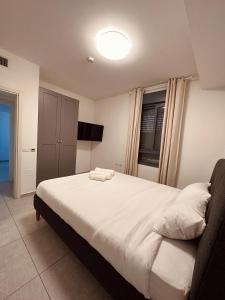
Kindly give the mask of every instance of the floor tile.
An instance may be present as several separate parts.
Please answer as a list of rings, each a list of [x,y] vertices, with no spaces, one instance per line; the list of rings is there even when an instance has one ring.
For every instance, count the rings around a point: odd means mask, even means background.
[[[50,227],[47,226],[42,229],[34,232],[24,237],[24,240],[29,252],[30,253],[39,273],[40,273],[50,266],[66,254],[69,250],[65,244],[58,236]]]
[[[10,243],[16,240],[21,239],[19,232],[12,218],[11,217],[7,217],[9,218],[0,219],[0,247],[1,247]]]
[[[36,211],[33,206],[33,195],[28,195],[30,196],[23,197],[20,199],[16,199],[9,197],[5,197],[7,205],[14,218],[17,225],[22,236],[29,234],[33,232],[42,228],[47,225],[47,224],[42,217],[38,223],[36,220]]]
[[[1,196],[0,195],[1,200],[0,198],[0,247],[5,245],[20,238],[20,235],[16,226],[6,205]]]
[[[19,199],[15,199],[11,197],[5,196],[4,198],[7,205],[10,211],[15,218],[18,215],[34,211],[33,202],[33,196],[29,196],[23,197]]]
[[[36,277],[36,278],[26,284],[14,293],[5,299],[8,300],[49,300],[48,294],[47,293],[39,277]]]
[[[39,221],[36,221],[36,211],[34,210],[30,211],[32,212],[27,212],[22,214],[18,214],[15,216],[14,217],[16,223],[22,236],[24,236],[30,234],[35,231],[39,230],[48,225],[46,221],[42,218],[41,217]]]
[[[64,243],[42,218],[38,223],[35,217],[35,211],[33,207],[33,196],[27,196],[20,199],[13,199],[11,192],[11,184],[6,182],[0,182],[0,300],[49,300],[48,293],[52,300],[112,300],[102,287],[72,253]],[[44,283],[45,287],[37,275],[36,267]],[[24,242],[21,238],[20,234],[23,236]]]
[[[2,299],[15,291],[23,285],[29,281],[37,275],[37,272],[33,263],[32,262],[28,252],[22,240],[18,240],[0,248],[0,299]]]
[[[63,258],[54,265],[40,275],[46,288],[52,300],[90,300],[88,299],[97,300],[112,300],[112,299],[101,286],[91,274],[80,262],[73,254],[69,254]]]
[[[6,161],[2,162],[1,160],[0,165],[0,181],[8,181],[9,179],[9,161]]]
[[[11,197],[12,197],[12,193],[13,189],[12,186],[13,188],[12,182],[8,181],[6,182],[0,182],[0,193],[6,196]]]
[[[8,208],[3,200],[3,196],[2,198],[0,194],[0,220],[2,220],[10,217],[11,215],[8,209]]]

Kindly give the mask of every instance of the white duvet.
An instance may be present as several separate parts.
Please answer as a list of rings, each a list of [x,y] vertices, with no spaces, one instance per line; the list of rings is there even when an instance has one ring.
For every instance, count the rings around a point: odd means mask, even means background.
[[[147,298],[151,297],[155,300],[168,300],[168,293],[171,293],[171,300],[181,300],[186,299],[189,288],[190,290],[191,279],[194,263],[195,247],[185,242],[175,241],[169,242],[158,234],[152,231],[155,220],[160,212],[167,209],[175,200],[180,190],[120,173],[116,173],[112,180],[101,182],[88,179],[88,174],[84,174],[49,180],[42,182],[37,189],[38,196],[85,239],[129,282]],[[160,249],[169,255],[171,261],[174,252],[175,258],[175,265],[164,271],[160,261],[166,258],[160,256]],[[186,260],[185,265],[181,268],[176,261],[180,254],[181,259]],[[166,290],[166,294],[154,287],[158,285]],[[177,269],[184,273],[183,280],[177,273]],[[164,266],[169,268],[170,262],[165,260]],[[170,274],[173,270],[172,280]],[[179,247],[183,250],[178,251]],[[158,276],[160,280],[156,280]]]

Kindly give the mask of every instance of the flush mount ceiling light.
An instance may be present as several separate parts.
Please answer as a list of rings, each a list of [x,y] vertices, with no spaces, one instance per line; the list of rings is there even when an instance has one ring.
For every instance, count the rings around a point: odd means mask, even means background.
[[[128,54],[131,48],[131,44],[128,38],[122,33],[118,31],[114,30],[105,30],[100,32],[97,36],[96,45],[98,52],[104,57],[111,60],[120,60],[126,57]]]

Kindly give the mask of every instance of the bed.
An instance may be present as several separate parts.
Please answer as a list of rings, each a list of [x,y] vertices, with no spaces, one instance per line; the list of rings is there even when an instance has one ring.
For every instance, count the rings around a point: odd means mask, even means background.
[[[34,197],[34,206],[37,212],[37,219],[41,215],[56,231],[115,299],[124,299],[183,300],[188,298],[192,300],[225,299],[225,291],[223,281],[225,277],[224,255],[225,245],[224,241],[225,231],[225,160],[220,160],[216,165],[212,174],[210,191],[212,196],[208,207],[206,219],[207,225],[204,233],[199,240],[185,242],[162,238],[156,233],[148,235],[154,221],[151,212],[156,216],[161,210],[171,206],[179,190],[122,174],[117,173],[112,180],[103,183],[90,181],[87,174],[73,176],[46,181],[40,184]],[[152,195],[149,202],[148,195]]]

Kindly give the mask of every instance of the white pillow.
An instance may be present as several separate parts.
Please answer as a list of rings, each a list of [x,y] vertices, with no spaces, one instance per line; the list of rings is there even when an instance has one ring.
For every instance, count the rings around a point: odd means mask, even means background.
[[[173,239],[190,240],[196,238],[202,234],[206,225],[204,219],[194,210],[190,207],[184,204],[178,204],[173,206],[167,210],[163,216],[156,222],[154,226],[154,230],[163,236]]]
[[[185,187],[178,195],[177,200],[176,198],[177,203],[182,203],[188,205],[194,210],[202,217],[203,217],[204,219],[207,206],[207,204],[211,196],[208,190],[208,189],[210,185],[209,183],[194,183]]]
[[[176,202],[159,217],[154,226],[154,230],[160,234],[169,238],[187,240],[196,238],[202,234],[206,225],[205,222],[205,214],[208,201],[211,196],[208,191],[209,183],[194,183],[184,188],[178,195],[176,199]]]

